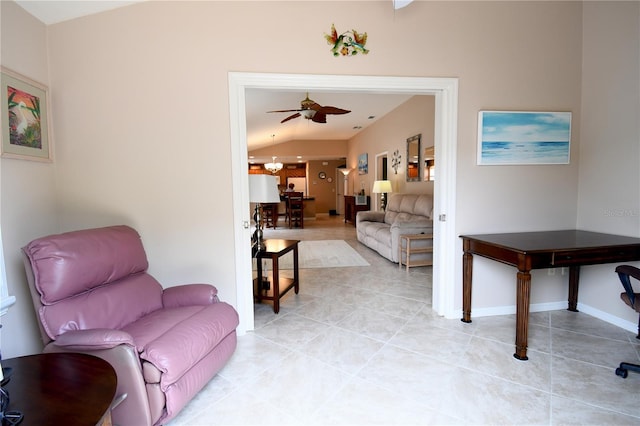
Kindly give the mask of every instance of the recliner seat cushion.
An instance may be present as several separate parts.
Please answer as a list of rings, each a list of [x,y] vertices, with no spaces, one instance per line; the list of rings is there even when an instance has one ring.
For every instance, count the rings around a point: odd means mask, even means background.
[[[192,306],[158,310],[123,328],[127,332],[132,336],[141,359],[148,361],[163,373],[160,381],[163,392],[195,364],[215,348],[225,337],[234,332],[238,324],[238,316],[235,310],[228,304],[224,302],[218,302],[213,304],[204,306]],[[195,340],[193,336],[203,336]]]

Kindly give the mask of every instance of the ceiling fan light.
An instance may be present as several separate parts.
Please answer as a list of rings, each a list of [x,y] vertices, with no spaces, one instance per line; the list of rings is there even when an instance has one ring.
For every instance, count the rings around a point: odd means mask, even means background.
[[[315,110],[310,109],[306,109],[301,111],[300,110],[301,115],[306,119],[311,119],[315,116],[316,112]]]

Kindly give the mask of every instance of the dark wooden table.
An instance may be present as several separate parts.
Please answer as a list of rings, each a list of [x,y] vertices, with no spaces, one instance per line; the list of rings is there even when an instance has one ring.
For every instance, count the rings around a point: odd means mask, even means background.
[[[111,424],[109,409],[116,392],[117,378],[113,367],[103,359],[89,355],[74,353],[47,353],[2,360],[2,368],[12,367],[10,381],[3,387],[10,395],[9,411],[20,411],[25,416],[21,426],[70,425],[87,426],[99,424]]]
[[[270,239],[264,241],[266,249],[256,252],[257,264],[257,277],[254,281],[254,293],[258,302],[262,300],[269,300],[273,301],[273,308],[275,313],[279,313],[279,299],[293,287],[297,295],[299,291],[298,240]],[[294,279],[289,278],[280,277],[279,264],[279,259],[288,252],[293,252],[293,263]],[[262,263],[261,259],[270,259],[272,262],[272,278],[268,289],[262,284],[268,279],[268,275],[263,277]]]
[[[514,358],[527,361],[527,342],[531,279],[530,270],[535,269],[569,267],[568,311],[577,311],[579,272],[580,266],[587,265],[634,261],[640,260],[640,238],[636,238],[577,230],[474,235],[462,235],[463,243],[463,322],[471,322],[472,281],[472,267],[474,254],[517,267],[516,337]]]

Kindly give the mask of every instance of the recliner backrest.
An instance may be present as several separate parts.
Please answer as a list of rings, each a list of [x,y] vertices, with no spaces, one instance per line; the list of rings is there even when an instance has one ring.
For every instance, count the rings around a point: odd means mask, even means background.
[[[155,279],[146,273],[148,262],[139,234],[132,228],[125,225],[70,232],[41,238],[33,241],[22,249],[32,273],[29,277],[33,299],[39,306],[37,310],[45,343],[50,339],[55,340],[58,335],[70,330],[97,328],[107,328],[118,329],[139,318],[162,307],[162,287]]]

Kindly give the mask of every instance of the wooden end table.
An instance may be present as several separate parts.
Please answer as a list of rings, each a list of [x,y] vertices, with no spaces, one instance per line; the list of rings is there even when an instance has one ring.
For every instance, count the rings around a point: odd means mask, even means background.
[[[256,253],[257,265],[257,277],[254,281],[254,292],[256,301],[269,300],[273,301],[273,310],[277,314],[280,308],[279,299],[287,293],[292,288],[294,288],[295,294],[299,293],[298,240],[270,239],[264,240],[265,250],[260,250]],[[293,258],[294,278],[280,277],[279,264],[279,259],[288,252],[293,252]],[[272,262],[272,282],[270,282],[268,289],[263,287],[263,283],[265,283],[268,276],[263,277],[262,263],[261,259],[270,259]]]
[[[3,388],[10,394],[9,411],[19,411],[24,415],[23,425],[66,425],[70,426],[111,425],[111,415],[110,408],[116,392],[117,380],[115,370],[107,361],[94,356],[77,353],[45,353],[2,360],[2,368],[12,368],[10,380]]]
[[[405,259],[406,270],[408,271],[410,267],[419,266],[428,266],[433,264],[433,258],[417,261],[411,262],[411,254],[428,253],[433,253],[433,246],[427,247],[412,247],[412,242],[419,241],[433,240],[433,234],[406,234],[400,236],[398,251],[398,257],[399,269],[401,269],[403,264],[403,254],[405,254]]]

